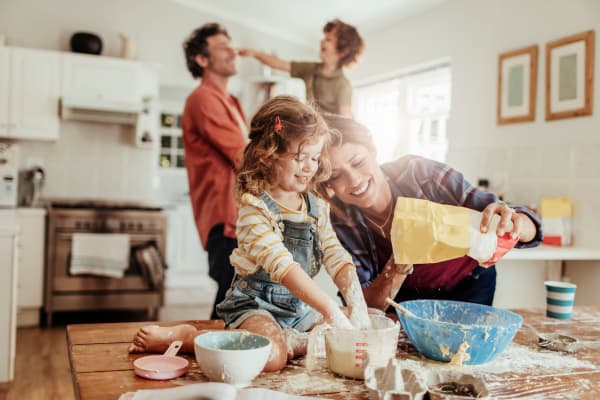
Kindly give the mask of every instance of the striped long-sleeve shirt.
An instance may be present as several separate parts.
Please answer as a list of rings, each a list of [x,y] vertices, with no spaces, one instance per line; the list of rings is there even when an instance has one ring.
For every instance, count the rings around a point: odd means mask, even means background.
[[[238,248],[234,250],[230,258],[232,264],[238,274],[243,276],[257,272],[262,267],[274,281],[281,282],[294,262],[292,255],[283,244],[283,235],[277,224],[277,216],[272,213],[262,199],[247,193],[242,196],[239,207],[236,229],[238,240]],[[344,265],[353,263],[350,255],[341,245],[331,225],[329,205],[323,199],[317,199],[318,213],[318,230],[320,246],[323,253],[323,266],[333,279]],[[281,218],[298,222],[305,222],[312,218],[307,214],[306,207],[299,211],[291,210],[278,203],[281,210]]]

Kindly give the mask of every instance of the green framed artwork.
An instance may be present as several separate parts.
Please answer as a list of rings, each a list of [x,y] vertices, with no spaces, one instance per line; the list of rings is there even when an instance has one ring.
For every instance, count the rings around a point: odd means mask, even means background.
[[[497,105],[497,122],[499,125],[512,123],[535,121],[537,78],[538,48],[537,44],[530,46],[502,53],[498,56],[498,82]]]
[[[552,120],[582,116],[591,115],[593,111],[593,92],[594,50],[595,32],[591,30],[546,43],[546,120]]]

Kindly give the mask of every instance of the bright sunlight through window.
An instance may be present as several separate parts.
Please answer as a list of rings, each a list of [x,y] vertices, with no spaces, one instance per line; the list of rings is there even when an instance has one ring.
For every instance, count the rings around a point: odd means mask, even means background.
[[[377,147],[377,158],[379,162],[391,161],[403,155],[414,154],[445,162],[448,148],[448,144],[446,127],[450,112],[451,88],[451,70],[449,64],[446,64],[406,74],[380,82],[360,86],[354,89],[355,107],[354,113],[357,119],[368,127],[372,133]]]

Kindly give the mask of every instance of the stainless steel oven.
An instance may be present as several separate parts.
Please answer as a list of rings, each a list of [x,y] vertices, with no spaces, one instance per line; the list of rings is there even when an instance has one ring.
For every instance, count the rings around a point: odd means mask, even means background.
[[[54,312],[61,311],[106,310],[122,310],[127,309],[146,310],[150,319],[154,319],[163,301],[163,293],[162,286],[153,285],[132,257],[123,278],[111,278],[92,275],[70,275],[72,239],[75,233],[119,233],[129,235],[130,245],[134,247],[149,242],[154,242],[160,253],[165,254],[167,225],[167,214],[159,208],[139,203],[69,200],[52,200],[48,206],[47,243],[47,257],[46,262],[44,308],[47,324],[51,326]]]

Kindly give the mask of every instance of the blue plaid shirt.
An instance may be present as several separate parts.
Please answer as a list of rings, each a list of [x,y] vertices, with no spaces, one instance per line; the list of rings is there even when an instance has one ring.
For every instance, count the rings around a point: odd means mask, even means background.
[[[381,166],[391,188],[393,198],[402,197],[425,199],[438,203],[465,207],[479,211],[483,210],[486,206],[499,200],[495,194],[479,190],[466,181],[463,175],[448,165],[417,156],[409,155]],[[389,258],[382,259],[376,246],[375,233],[371,229],[362,213],[357,207],[342,203],[334,197],[332,207],[332,224],[342,245],[351,253],[362,287],[368,287],[377,277]],[[461,258],[434,264],[416,265],[414,271],[405,281],[403,287],[416,287],[448,289],[470,274],[473,269],[478,266],[478,262],[466,256]],[[514,211],[528,215],[536,226],[536,236],[532,241],[525,243],[518,242],[516,247],[525,248],[538,246],[542,240],[541,219],[533,212],[525,207],[513,206]]]

